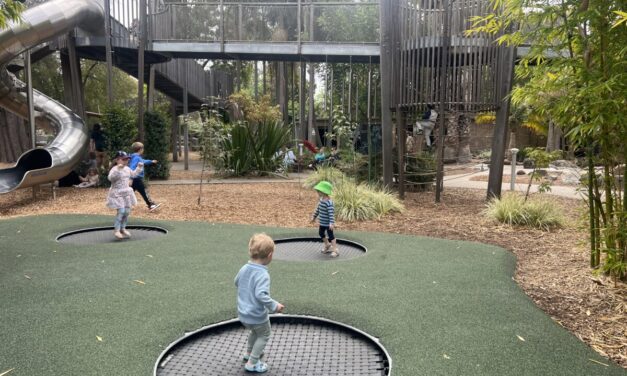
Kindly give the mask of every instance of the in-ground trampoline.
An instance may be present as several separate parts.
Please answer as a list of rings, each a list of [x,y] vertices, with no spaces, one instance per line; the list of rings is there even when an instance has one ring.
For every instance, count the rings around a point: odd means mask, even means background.
[[[61,234],[55,239],[59,242],[81,245],[85,245],[143,240],[149,239],[154,237],[166,235],[168,230],[155,226],[134,225],[126,227],[131,234],[131,238],[121,240],[116,238],[113,234],[114,227],[103,227],[85,228],[72,231]]]
[[[382,375],[389,375],[391,370],[391,359],[377,339],[359,330],[346,325],[317,317],[293,315],[271,315],[272,335],[266,347],[262,360],[268,363],[269,369],[266,375],[296,376],[312,375],[327,376],[353,375],[357,376]],[[154,368],[153,376],[180,376],[184,375],[209,376],[251,375],[244,370],[243,356],[245,352],[248,332],[236,318],[228,321],[208,326],[188,334],[171,344],[159,357]]]
[[[349,240],[339,239],[336,240],[339,253],[339,257],[335,258],[331,258],[328,254],[321,254],[323,244],[319,238],[309,237],[299,237],[295,238],[275,239],[276,246],[273,258],[276,260],[297,261],[318,261],[341,260],[353,258],[365,255],[367,251],[366,247],[358,243]]]

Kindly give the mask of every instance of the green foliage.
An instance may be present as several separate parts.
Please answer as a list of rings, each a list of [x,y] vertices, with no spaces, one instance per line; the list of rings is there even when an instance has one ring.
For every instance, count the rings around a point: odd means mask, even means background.
[[[107,141],[107,150],[110,158],[112,159],[118,150],[129,151],[131,144],[136,140],[137,134],[136,122],[135,121],[134,114],[129,108],[118,106],[113,106],[106,109],[102,119],[103,128],[103,132]]]
[[[276,152],[289,142],[290,138],[291,129],[279,121],[265,123],[253,124],[245,122],[241,122],[233,126],[230,130],[230,138],[224,139],[223,149],[225,158],[224,167],[226,171],[237,175],[244,175],[253,172],[263,173],[276,171],[282,164],[282,160],[276,157]]]
[[[603,179],[601,185],[595,182],[593,170],[589,172],[590,180],[588,194],[591,267],[600,267],[600,252],[604,249],[613,249],[622,254],[621,259],[627,260],[627,189],[615,185],[614,167],[627,161],[627,149],[624,142],[627,138],[627,129],[624,125],[627,91],[625,76],[627,65],[627,34],[624,27],[624,2],[617,0],[597,2],[584,1],[542,2],[526,0],[492,0],[495,13],[473,19],[473,29],[469,33],[487,33],[497,36],[499,43],[517,46],[525,42],[530,51],[518,63],[516,75],[521,82],[513,91],[511,96],[513,105],[522,104],[531,108],[534,114],[542,118],[551,120],[563,129],[571,147],[588,149],[589,170],[593,169],[593,151],[596,147],[599,151],[597,163],[603,167]]]
[[[313,189],[316,184],[322,180],[329,181],[334,187],[332,198],[335,205],[335,211],[338,219],[346,221],[358,221],[378,218],[389,213],[396,212],[401,212],[405,209],[400,201],[390,191],[383,189],[364,183],[359,184],[345,175],[339,170],[333,167],[325,166],[317,169],[313,174],[309,175],[303,183],[305,187]]]
[[[107,79],[107,71],[105,63],[86,60],[82,60],[81,67],[83,79],[85,102],[85,107],[87,111],[99,112],[108,106],[107,91],[106,85]],[[112,71],[112,87],[114,102],[117,105],[121,105],[126,107],[130,104],[135,108],[138,88],[136,80],[118,68],[114,67]]]
[[[414,185],[415,190],[420,191],[424,191],[430,189],[435,181],[436,175],[436,161],[433,154],[427,152],[423,152],[419,154],[407,156],[406,161],[405,179],[407,183],[410,183]]]
[[[203,108],[201,112],[201,121],[195,123],[194,128],[198,127],[198,135],[201,157],[205,166],[212,165],[218,171],[224,171],[226,162],[228,153],[224,150],[224,145],[229,139],[231,131],[231,125],[223,123],[221,116],[218,111],[207,108]]]
[[[487,216],[497,221],[511,225],[515,225],[538,228],[545,230],[562,226],[564,221],[559,208],[551,201],[545,198],[533,198],[527,201],[519,194],[508,192],[501,199],[495,198],[488,202],[486,212]]]
[[[355,131],[357,127],[357,123],[350,121],[341,106],[336,106],[333,111],[333,117],[332,122],[333,132],[324,134],[329,140],[329,141],[335,138],[337,141],[338,150],[345,146],[352,148]]]
[[[248,93],[241,90],[240,92],[232,94],[229,98],[230,101],[237,103],[239,109],[243,111],[245,120],[249,123],[253,124],[266,123],[266,124],[280,121],[282,116],[278,105],[273,105],[270,95],[265,95],[260,97],[259,102],[256,102],[252,96]]]
[[[534,160],[535,166],[538,168],[545,168],[549,167],[550,162],[554,161],[563,157],[563,152],[560,150],[556,150],[551,152],[547,152],[544,148],[540,147],[536,148],[528,147],[524,148],[524,152],[527,157]]]
[[[161,113],[148,111],[144,115],[145,134],[144,153],[145,159],[158,160],[158,163],[147,166],[145,173],[148,178],[165,179],[169,178],[170,164],[168,157],[169,150],[170,131],[169,127]]]
[[[13,0],[4,0],[0,2],[0,29],[3,29],[7,27],[9,21],[13,21],[15,22],[20,20],[20,13],[24,10],[24,6],[21,1]]]

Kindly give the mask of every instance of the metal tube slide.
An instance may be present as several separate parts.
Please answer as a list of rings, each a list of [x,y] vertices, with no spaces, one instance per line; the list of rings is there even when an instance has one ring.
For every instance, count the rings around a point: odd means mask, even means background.
[[[6,70],[7,63],[26,50],[70,31],[77,27],[93,33],[102,35],[103,30],[104,8],[99,0],[53,0],[26,10],[22,15],[22,23],[10,23],[6,29],[0,30],[0,106],[24,118],[28,118],[27,98],[24,89],[25,85]],[[54,140],[46,147],[29,150],[20,156],[15,167],[0,170],[0,194],[7,193],[19,188],[29,187],[59,179],[67,175],[80,160],[89,142],[86,126],[82,119],[65,106],[51,99],[40,92],[34,91],[33,103],[36,111],[57,127],[58,133]]]

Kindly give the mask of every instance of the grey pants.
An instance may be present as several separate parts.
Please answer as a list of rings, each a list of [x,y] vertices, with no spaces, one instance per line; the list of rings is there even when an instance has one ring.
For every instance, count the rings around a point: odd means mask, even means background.
[[[246,328],[250,330],[250,333],[248,339],[248,347],[247,349],[250,354],[250,363],[254,364],[258,362],[261,355],[270,337],[271,333],[271,326],[269,320],[265,322],[260,324],[254,325],[243,323]]]

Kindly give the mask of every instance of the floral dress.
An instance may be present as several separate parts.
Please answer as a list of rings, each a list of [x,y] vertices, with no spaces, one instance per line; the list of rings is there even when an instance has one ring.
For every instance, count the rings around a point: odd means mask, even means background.
[[[108,175],[108,179],[112,184],[109,190],[106,203],[107,207],[114,209],[129,208],[137,204],[136,197],[133,190],[129,185],[130,179],[135,176],[141,171],[141,167],[139,167],[133,171],[127,166],[121,169],[118,168],[118,166],[114,166],[110,171]]]

